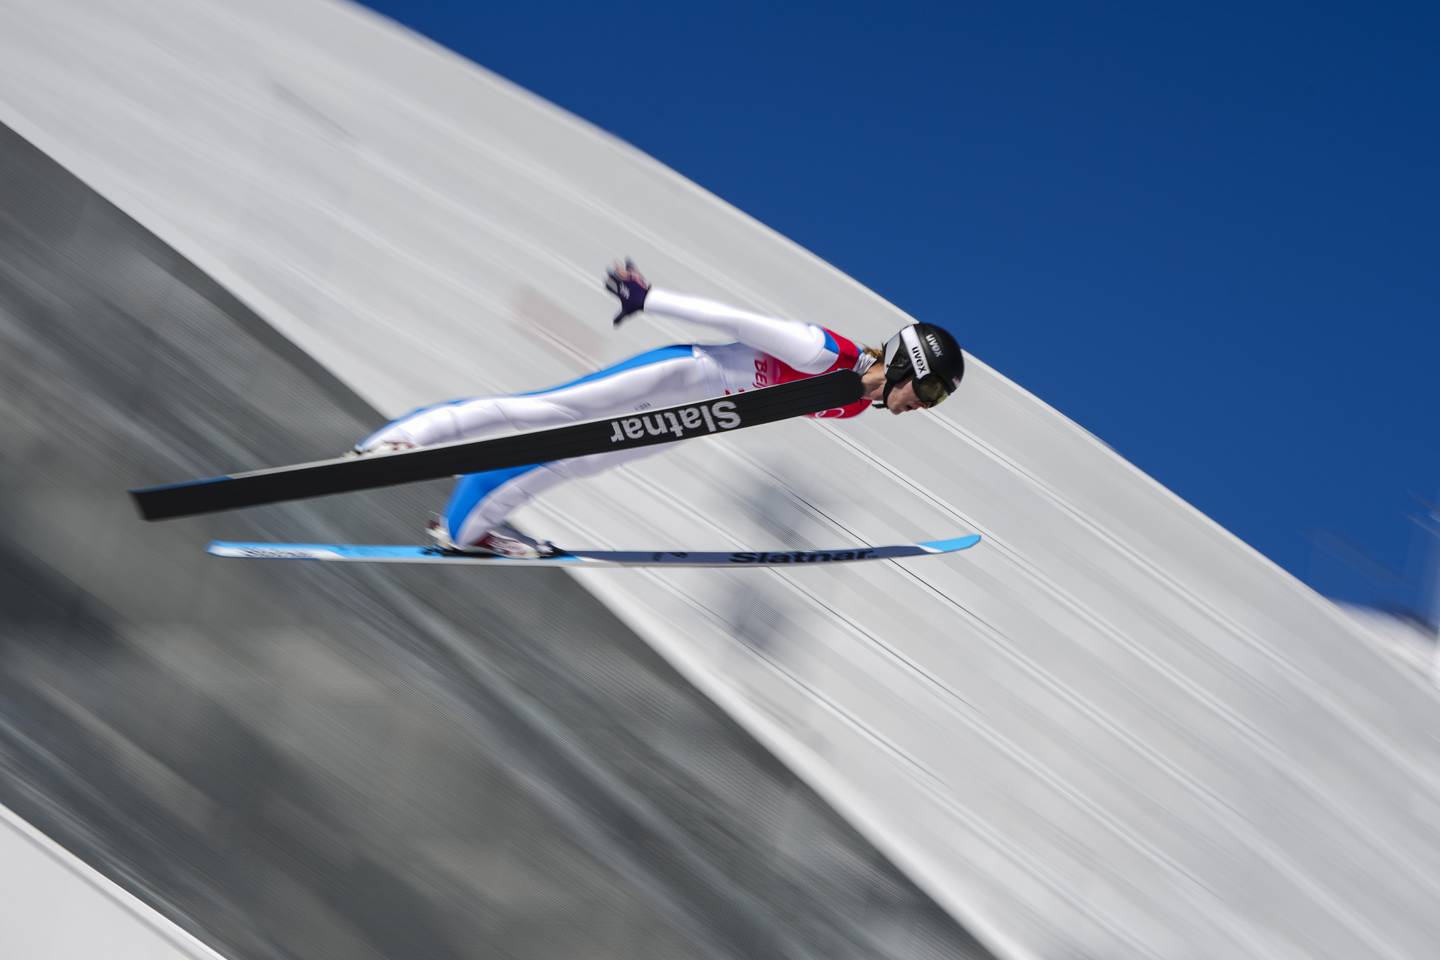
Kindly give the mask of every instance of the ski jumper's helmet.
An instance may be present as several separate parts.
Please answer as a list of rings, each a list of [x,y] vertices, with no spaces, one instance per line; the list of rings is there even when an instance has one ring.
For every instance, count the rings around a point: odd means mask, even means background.
[[[875,406],[884,406],[892,389],[913,377],[917,398],[928,407],[936,406],[955,390],[964,375],[964,361],[962,351],[953,336],[943,328],[929,323],[917,323],[903,328],[885,344],[883,355],[886,382],[881,400]]]

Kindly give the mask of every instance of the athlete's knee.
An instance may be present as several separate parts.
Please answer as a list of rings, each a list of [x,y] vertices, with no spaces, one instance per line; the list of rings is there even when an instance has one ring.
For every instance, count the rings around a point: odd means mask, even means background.
[[[499,400],[499,407],[511,427],[520,431],[540,429],[568,424],[585,418],[581,411],[562,399],[550,397],[507,397]]]

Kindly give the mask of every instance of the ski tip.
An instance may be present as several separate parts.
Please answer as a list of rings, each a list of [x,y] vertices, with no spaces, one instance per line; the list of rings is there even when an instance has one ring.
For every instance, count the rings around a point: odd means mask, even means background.
[[[961,537],[939,540],[921,542],[919,546],[927,550],[938,553],[953,552],[968,549],[981,541],[981,536],[977,534],[972,534]]]

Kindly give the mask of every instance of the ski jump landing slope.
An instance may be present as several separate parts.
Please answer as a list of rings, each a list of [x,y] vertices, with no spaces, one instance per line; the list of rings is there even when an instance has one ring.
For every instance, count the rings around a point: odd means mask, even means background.
[[[983,534],[986,542],[960,559],[775,573],[592,573],[582,582],[823,795],[951,913],[1008,956],[1422,958],[1440,941],[1440,705],[1432,689],[1379,656],[1335,609],[1029,394],[977,360],[959,396],[935,415],[787,424],[677,451],[558,494],[519,518],[545,535],[573,546],[715,548]],[[359,9],[325,2],[158,0],[144,4],[2,0],[0,117],[206,270],[380,410],[392,415],[441,398],[535,388],[695,332],[641,320],[613,333],[598,271],[616,255],[633,254],[658,283],[832,326],[875,344],[907,318],[891,305],[653,160],[499,79]]]
[[[111,960],[225,960],[217,954],[53,842],[7,808],[0,806],[0,875],[0,945],[9,957],[43,960],[103,955]],[[46,918],[43,926],[33,923],[36,917]]]

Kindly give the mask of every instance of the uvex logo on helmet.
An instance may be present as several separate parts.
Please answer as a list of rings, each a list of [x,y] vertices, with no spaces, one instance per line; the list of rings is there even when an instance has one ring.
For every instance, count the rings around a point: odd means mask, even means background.
[[[930,364],[925,351],[918,339],[909,342],[909,351],[911,366],[914,371],[913,375],[918,378],[922,378],[930,374]]]

